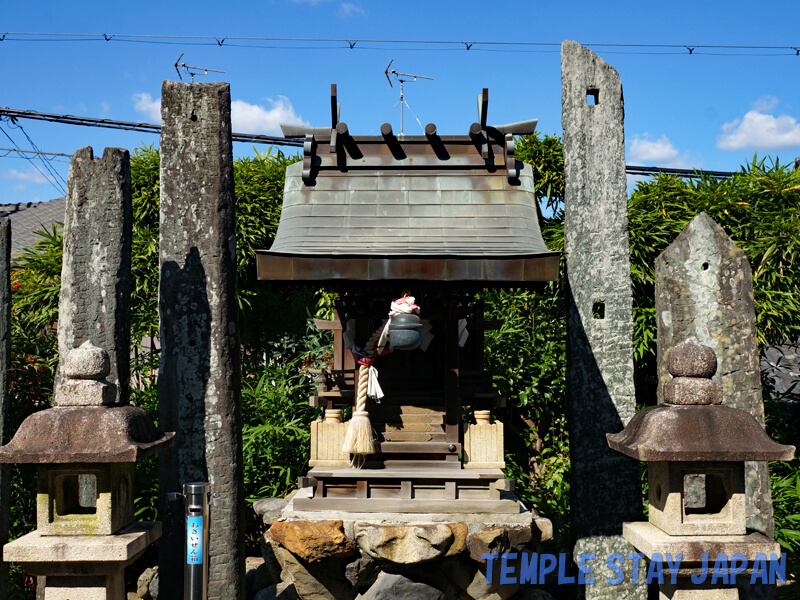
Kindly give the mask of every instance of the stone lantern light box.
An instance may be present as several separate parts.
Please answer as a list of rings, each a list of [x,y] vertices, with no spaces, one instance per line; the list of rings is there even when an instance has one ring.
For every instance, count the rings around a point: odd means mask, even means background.
[[[722,387],[711,379],[718,367],[714,350],[691,339],[671,349],[668,358],[668,369],[673,378],[665,384],[663,404],[646,408],[636,414],[627,427],[619,434],[607,434],[609,445],[616,450],[639,460],[648,462],[649,498],[649,522],[671,536],[746,535],[744,461],[792,460],[795,448],[773,442],[755,419],[744,411],[722,405]]]

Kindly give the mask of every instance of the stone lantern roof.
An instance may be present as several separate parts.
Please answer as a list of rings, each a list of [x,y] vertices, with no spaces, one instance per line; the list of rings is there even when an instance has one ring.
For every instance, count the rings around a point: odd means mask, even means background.
[[[664,404],[645,408],[637,413],[622,432],[615,434],[606,434],[610,448],[641,461],[759,461],[792,460],[796,447],[778,444],[769,438],[764,430],[752,416],[741,410],[720,405],[694,406],[680,406]]]
[[[0,447],[0,463],[37,463],[41,464],[76,463],[116,463],[135,462],[146,457],[171,444],[175,434],[171,432],[165,433],[158,431],[145,411],[135,406],[122,406],[112,407],[96,406],[92,407],[56,407],[35,413],[25,419],[11,441],[7,445]]]
[[[665,385],[664,404],[645,408],[634,416],[622,432],[606,435],[610,448],[641,461],[759,461],[792,460],[795,450],[794,446],[779,444],[771,440],[761,425],[749,414],[741,410],[721,405],[722,397],[721,387],[710,379],[716,371],[717,361],[713,349],[698,343],[696,339],[691,338],[686,342],[671,349],[668,358],[668,369],[673,378]]]
[[[116,390],[114,385],[104,380],[110,369],[108,352],[87,342],[70,351],[64,359],[64,371],[69,380],[55,390],[56,407],[30,414],[23,422],[10,442],[0,448],[0,463],[25,463],[48,464],[73,463],[132,463],[151,455],[173,443],[174,432],[165,433],[158,431],[147,413],[140,408],[128,405],[115,405]]]

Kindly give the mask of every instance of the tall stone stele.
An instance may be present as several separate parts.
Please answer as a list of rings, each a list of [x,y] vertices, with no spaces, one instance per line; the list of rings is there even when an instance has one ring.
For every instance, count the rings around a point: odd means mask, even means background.
[[[125,596],[124,569],[161,536],[161,523],[135,523],[133,517],[133,481],[134,463],[171,444],[174,434],[157,431],[149,417],[141,408],[116,403],[117,387],[107,380],[111,364],[108,352],[87,342],[70,351],[62,362],[64,380],[57,393],[56,407],[34,413],[25,419],[11,441],[0,449],[0,463],[38,464],[37,530],[5,545],[3,555],[4,561],[20,563],[30,574],[46,576],[44,599],[117,600]]]
[[[719,368],[712,379],[723,388],[723,405],[744,410],[764,426],[764,410],[761,387],[759,354],[757,349],[753,283],[750,265],[744,253],[709,215],[700,212],[655,261],[655,299],[658,330],[657,340],[659,387],[659,402],[665,401],[661,389],[671,379],[667,369],[669,349],[693,337],[713,349],[719,362]],[[769,471],[765,461],[746,464],[745,477],[748,527],[770,537],[774,532]]]
[[[0,219],[0,444],[5,443],[9,435],[7,423],[10,401],[8,390],[8,375],[11,348],[10,341],[11,291],[11,223],[8,218]],[[10,470],[8,465],[0,465],[0,550],[7,541],[9,529],[10,507]],[[0,598],[7,597],[8,571],[6,563],[0,563]]]
[[[165,81],[162,88],[162,117],[160,183],[160,274],[159,303],[161,358],[158,385],[160,426],[177,432],[175,448],[160,455],[159,472],[161,487],[160,513],[166,533],[160,547],[160,592],[167,598],[181,598],[183,585],[185,521],[182,503],[167,500],[167,494],[179,491],[184,483],[207,481],[220,500],[210,513],[209,560],[209,600],[236,600],[244,597],[244,509],[240,396],[240,355],[238,323],[234,190],[229,85],[224,83],[188,84]]]
[[[75,152],[70,164],[64,223],[64,241],[59,305],[58,344],[60,361],[56,372],[55,391],[66,381],[62,363],[69,351],[88,340],[109,352],[110,370],[106,379],[115,385],[117,403],[128,403],[130,382],[130,310],[131,280],[132,209],[129,152],[120,148],[106,148],[102,156],[96,159],[90,146]]]
[[[622,538],[622,523],[641,517],[641,488],[638,465],[629,458],[609,450],[604,434],[620,431],[635,413],[632,299],[629,253],[623,119],[624,113],[621,81],[616,71],[590,51],[572,41],[562,43],[562,117],[566,184],[565,197],[565,248],[567,287],[567,395],[570,413],[572,530],[576,540],[574,551],[576,563],[580,554],[591,553],[603,558],[617,551],[625,555],[634,549]],[[632,573],[626,573],[625,582],[615,586],[605,583],[615,575],[606,569],[605,560],[593,562],[596,584],[579,588],[586,598],[647,599],[647,586],[632,583]]]

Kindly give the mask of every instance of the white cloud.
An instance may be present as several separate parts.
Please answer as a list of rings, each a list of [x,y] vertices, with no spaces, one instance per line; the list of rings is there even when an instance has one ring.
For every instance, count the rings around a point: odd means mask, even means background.
[[[766,95],[761,97],[753,103],[754,110],[761,112],[769,112],[776,108],[780,101],[774,96],[770,95]]]
[[[242,100],[232,100],[231,105],[231,111],[232,127],[234,132],[260,134],[281,135],[279,123],[288,123],[309,125],[295,111],[289,99],[284,96],[278,96],[277,99],[266,98],[267,106],[256,104],[251,104]],[[134,106],[137,111],[144,114],[153,121],[160,122],[160,98],[154,100],[149,93],[138,93],[133,95]]]
[[[241,100],[235,100],[231,102],[232,118],[232,127],[235,132],[261,134],[281,135],[279,123],[288,123],[309,125],[295,111],[289,99],[283,96],[278,96],[277,99],[267,99],[268,107],[255,104],[250,104]]]
[[[152,96],[148,93],[136,93],[133,95],[134,107],[136,111],[142,113],[153,122],[157,123],[161,123],[160,106],[160,98],[153,100]]]
[[[366,15],[366,12],[360,7],[350,2],[343,2],[340,6],[340,13],[344,16],[348,16],[354,14]]]
[[[754,150],[768,151],[789,148],[800,147],[800,124],[796,118],[786,114],[778,116],[769,113],[774,111],[779,103],[778,99],[772,96],[764,96],[753,103],[753,109],[749,111],[740,119],[736,119],[722,125],[722,134],[718,139],[716,144],[719,149],[727,151]]]
[[[345,1],[339,4],[339,14],[344,17],[356,14],[366,15],[365,10],[360,6],[352,2]],[[314,7],[333,0],[290,0],[295,4],[305,4]]]
[[[19,181],[38,184],[48,183],[49,180],[41,173],[31,168],[26,171],[11,170],[7,170],[0,172],[0,178],[11,181]]]
[[[692,165],[688,155],[680,153],[665,134],[657,140],[650,140],[648,133],[637,135],[629,142],[629,150],[627,154],[626,162],[636,165],[644,165],[649,164],[662,167],[683,168],[688,168]]]
[[[110,104],[106,101],[102,101],[101,104],[101,110],[104,115],[109,113],[110,108]]]

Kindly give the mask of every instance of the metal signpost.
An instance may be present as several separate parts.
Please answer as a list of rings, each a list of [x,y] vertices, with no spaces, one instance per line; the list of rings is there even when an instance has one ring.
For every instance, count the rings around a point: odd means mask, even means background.
[[[185,505],[186,527],[186,556],[184,576],[184,600],[206,600],[208,591],[208,552],[210,503],[214,500],[210,492],[210,484],[206,482],[194,482],[183,484],[183,493],[173,493],[168,496],[170,500],[178,500],[182,498]]]

